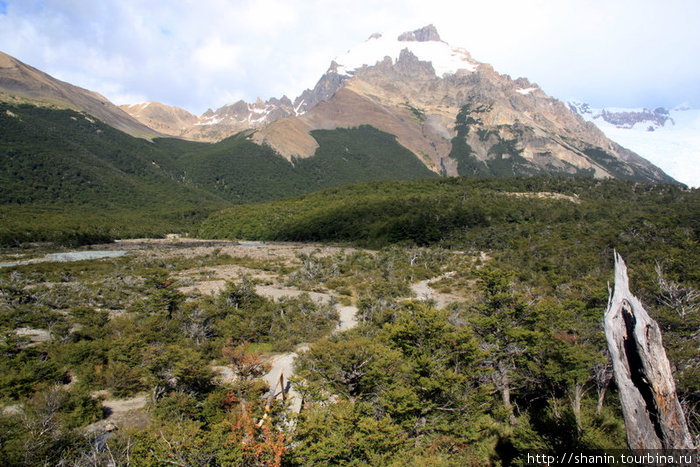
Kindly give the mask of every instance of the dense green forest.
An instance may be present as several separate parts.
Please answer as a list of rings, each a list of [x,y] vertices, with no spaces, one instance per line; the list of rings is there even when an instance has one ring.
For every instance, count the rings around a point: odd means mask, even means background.
[[[148,141],[131,137],[83,114],[67,110],[55,110],[27,105],[15,106],[0,103],[0,245],[11,245],[26,241],[50,240],[70,244],[92,243],[123,236],[161,235],[166,231],[184,230],[198,223],[206,214],[229,204],[218,196],[194,186],[177,182],[182,176],[171,155],[173,148],[161,148]],[[190,143],[174,141],[170,145],[192,147]]]
[[[234,136],[215,144],[196,143],[175,139],[161,138],[150,141],[129,136],[83,114],[72,111],[1,103],[0,111],[0,245],[11,245],[26,241],[52,240],[63,243],[82,244],[121,237],[160,236],[169,232],[189,232],[209,214],[228,205],[271,200],[333,186],[370,180],[426,178],[435,176],[412,154],[397,143],[394,137],[370,127],[314,132],[320,146],[315,156],[289,162],[267,147],[254,144],[244,135]]]

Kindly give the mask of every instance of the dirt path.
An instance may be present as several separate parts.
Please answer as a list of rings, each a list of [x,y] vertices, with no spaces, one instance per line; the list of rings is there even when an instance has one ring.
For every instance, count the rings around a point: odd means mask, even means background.
[[[463,298],[453,295],[438,292],[431,288],[429,284],[451,276],[455,274],[455,272],[449,272],[440,276],[415,283],[411,285],[411,289],[419,300],[434,300],[437,308],[441,309],[454,302],[463,300]]]
[[[288,378],[294,375],[294,362],[299,353],[307,349],[309,344],[302,344],[293,352],[277,355],[271,359],[271,369],[264,377],[271,389],[273,397],[278,397],[284,389],[288,398],[292,400],[290,409],[296,413],[300,411],[302,402],[301,397],[288,382]],[[423,299],[435,300],[437,308],[442,308],[453,302],[460,300],[457,296],[440,293],[431,288],[429,284],[455,274],[454,272],[449,272],[440,276],[412,284],[411,288],[418,298]],[[339,324],[334,332],[346,331],[353,328],[358,324],[356,316],[358,311],[357,307],[336,305],[340,318]],[[332,297],[327,294],[315,294],[315,300],[321,297]],[[285,387],[281,389],[279,382],[282,375]]]
[[[280,397],[284,391],[285,397],[290,400],[290,410],[294,413],[299,413],[302,405],[302,397],[291,385],[288,378],[294,375],[294,362],[299,352],[307,350],[309,345],[303,344],[298,346],[295,352],[277,355],[270,359],[271,367],[270,371],[262,378],[267,382],[270,389],[268,396],[275,398]],[[285,387],[280,387],[281,382]]]
[[[283,390],[287,398],[291,400],[290,408],[295,414],[300,412],[302,404],[302,397],[287,380],[294,375],[294,366],[295,360],[299,353],[308,349],[308,344],[302,344],[296,347],[294,352],[276,355],[270,359],[271,368],[269,372],[263,377],[269,386],[272,397],[280,397]],[[357,325],[356,314],[358,310],[356,306],[345,306],[335,305],[340,317],[340,322],[334,332],[339,332],[351,329]],[[280,387],[280,382],[281,376],[284,388]],[[321,294],[315,295],[324,295],[330,299],[331,295]]]

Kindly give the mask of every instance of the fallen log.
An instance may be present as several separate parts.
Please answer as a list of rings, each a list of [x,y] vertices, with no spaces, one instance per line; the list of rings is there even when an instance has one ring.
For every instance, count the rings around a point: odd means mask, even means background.
[[[671,370],[662,342],[659,326],[647,313],[638,299],[630,293],[627,268],[621,256],[615,251],[615,278],[614,291],[609,299],[604,321],[606,338],[613,365],[614,376],[619,391],[629,448],[633,450],[661,450],[694,449],[693,442],[682,409],[678,400]]]

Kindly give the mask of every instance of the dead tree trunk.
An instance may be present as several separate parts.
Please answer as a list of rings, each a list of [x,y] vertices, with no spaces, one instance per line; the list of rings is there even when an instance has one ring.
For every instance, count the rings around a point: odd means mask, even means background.
[[[613,365],[615,379],[619,390],[629,447],[634,450],[649,449],[693,449],[693,444],[676,392],[675,384],[662,342],[661,334],[657,323],[651,319],[639,300],[630,293],[626,266],[620,255],[615,252],[615,279],[614,292],[610,298],[604,321],[605,333]]]

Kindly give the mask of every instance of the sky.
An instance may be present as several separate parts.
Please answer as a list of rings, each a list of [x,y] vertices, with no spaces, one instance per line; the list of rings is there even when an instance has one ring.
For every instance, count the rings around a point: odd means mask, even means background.
[[[577,99],[599,107],[671,107],[684,103],[700,108],[700,0],[463,0],[459,1],[391,0],[168,0],[0,0],[0,50],[57,78],[100,93],[117,104],[136,103],[152,100],[181,107],[195,114],[242,99],[249,102],[286,95],[293,99],[307,88],[312,88],[334,59],[375,32],[393,35],[434,23],[445,42],[467,49],[476,60],[492,64],[497,71],[516,77],[523,76],[540,85],[546,93],[562,100]]]

